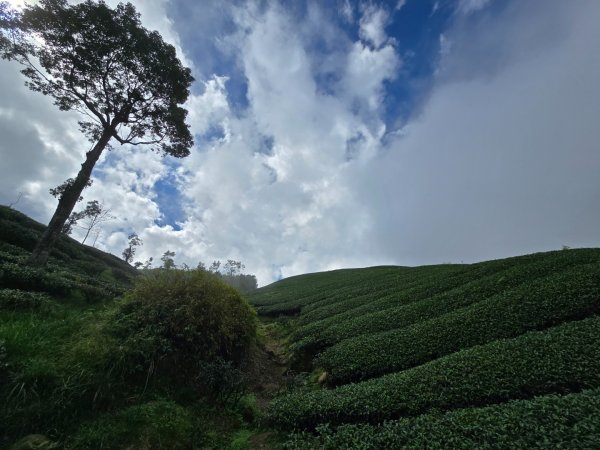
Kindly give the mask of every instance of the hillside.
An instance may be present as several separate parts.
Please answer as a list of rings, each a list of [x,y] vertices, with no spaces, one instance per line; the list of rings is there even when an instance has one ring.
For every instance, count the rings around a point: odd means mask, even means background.
[[[31,268],[24,269],[16,264],[27,258],[46,226],[37,222],[16,210],[0,205],[0,286],[5,289],[22,289],[26,291],[33,291],[63,298],[97,300],[123,293],[126,288],[130,287],[133,280],[137,275],[137,271],[131,266],[115,256],[89,246],[82,245],[68,236],[61,236],[51,254],[47,273]]]
[[[600,434],[600,249],[576,249],[534,254],[474,264],[348,269],[290,277],[246,295],[259,317],[240,294],[206,271],[165,269],[140,273],[116,257],[63,237],[44,271],[23,263],[44,226],[11,209],[0,207],[0,448],[23,449],[242,449],[537,448],[598,448]]]
[[[207,449],[246,448],[258,413],[257,402],[246,386],[256,381],[251,374],[269,370],[276,364],[257,346],[255,313],[238,291],[224,284],[218,277],[201,270],[150,270],[142,274],[115,256],[81,244],[68,237],[61,237],[45,269],[28,266],[25,261],[44,226],[7,207],[0,207],[0,447],[14,450],[85,449]]]
[[[274,428],[290,434],[285,448],[349,448],[372,449],[403,448],[592,448],[600,443],[600,289],[600,249],[577,249],[534,254],[467,265],[444,265],[416,267],[381,267],[341,270],[292,277],[257,290],[248,297],[262,317],[287,329],[286,341],[297,385],[273,400],[267,413],[267,422]]]

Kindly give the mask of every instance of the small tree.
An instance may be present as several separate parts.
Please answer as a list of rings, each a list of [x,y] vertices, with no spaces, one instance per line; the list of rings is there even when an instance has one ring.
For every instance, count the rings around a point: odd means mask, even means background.
[[[176,268],[174,261],[175,252],[174,252],[167,250],[163,255],[161,258],[162,263],[163,261],[163,266],[161,266],[165,269],[172,269]]]
[[[223,268],[225,272],[225,275],[231,276],[235,276],[240,275],[243,270],[244,268],[245,270],[245,265],[243,265],[241,261],[237,261],[229,259],[224,265]]]
[[[113,10],[102,1],[87,0],[70,6],[66,0],[40,0],[37,5],[28,5],[20,12],[10,8],[6,2],[0,2],[0,57],[17,62],[23,66],[22,74],[27,78],[26,84],[30,89],[52,97],[59,110],[75,110],[82,114],[80,129],[92,143],[78,174],[61,194],[57,208],[48,226],[35,248],[29,260],[32,264],[43,265],[89,179],[96,163],[112,139],[120,144],[145,145],[174,157],[186,157],[194,141],[185,122],[187,111],[179,106],[187,100],[193,78],[189,69],[182,66],[174,47],[165,43],[157,32],[151,32],[141,26],[140,17],[131,3],[120,4]]]
[[[216,260],[212,262],[208,270],[210,272],[214,274],[219,274],[220,272],[221,261]]]
[[[84,225],[80,226],[87,231],[81,243],[84,244],[92,231],[102,223],[116,218],[110,214],[110,209],[105,208],[105,206],[96,200],[94,200],[87,203],[86,208],[82,211],[80,220],[84,220]]]
[[[136,233],[133,233],[128,236],[128,247],[123,251],[122,255],[124,260],[128,263],[132,262],[136,251],[136,247],[141,246],[143,243]],[[142,264],[140,262],[140,267]]]

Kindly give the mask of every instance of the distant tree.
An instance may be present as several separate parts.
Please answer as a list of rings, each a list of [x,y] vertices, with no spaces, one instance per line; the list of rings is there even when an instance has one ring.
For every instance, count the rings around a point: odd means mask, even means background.
[[[208,270],[210,272],[215,274],[219,274],[220,272],[221,261],[216,260],[212,262]]]
[[[248,292],[257,288],[257,281],[255,276],[242,273],[246,266],[240,261],[229,259],[223,266],[220,261],[214,261],[209,269],[209,271],[220,277],[225,283],[243,292]]]
[[[196,268],[199,270],[201,270],[206,271],[207,269],[206,270],[206,265],[201,261],[199,262],[198,263]]]
[[[143,263],[142,268],[143,269],[148,270],[152,268],[153,258],[154,257],[151,257]]]
[[[163,266],[161,266],[165,269],[172,269],[176,268],[174,261],[175,252],[174,252],[167,250],[163,255],[161,258],[162,263],[163,261]]]
[[[22,197],[23,193],[21,192],[19,192],[17,197],[15,201],[11,202],[8,206],[9,209],[11,209],[17,204],[18,204]]]
[[[101,228],[97,228],[94,234],[94,239],[91,246],[95,248],[96,246],[97,241],[102,233],[102,229]]]
[[[96,200],[94,200],[87,203],[86,208],[81,213],[80,221],[83,221],[83,225],[79,225],[85,230],[85,235],[81,243],[84,244],[91,232],[101,224],[114,219],[115,217],[110,214],[110,210]]]
[[[128,263],[132,262],[136,251],[136,247],[141,246],[143,242],[136,233],[133,233],[128,236],[128,246],[122,253],[123,259]]]
[[[225,275],[234,276],[241,274],[241,273],[245,267],[241,262],[242,261],[237,261],[230,259],[224,264],[223,268],[225,272]]]
[[[29,260],[30,264],[43,265],[89,180],[96,163],[112,139],[121,144],[145,145],[174,157],[186,157],[194,141],[185,121],[187,111],[180,106],[187,100],[193,78],[189,69],[182,66],[172,45],[166,44],[157,32],[151,32],[142,27],[139,15],[131,3],[120,4],[112,10],[104,1],[85,0],[72,5],[65,0],[40,0],[36,5],[26,5],[21,12],[10,8],[7,2],[0,2],[0,58],[15,61],[23,66],[22,74],[27,78],[26,84],[30,89],[52,97],[56,106],[63,111],[73,110],[82,114],[80,129],[92,143],[78,174],[61,194],[57,208],[48,226],[36,246]]]

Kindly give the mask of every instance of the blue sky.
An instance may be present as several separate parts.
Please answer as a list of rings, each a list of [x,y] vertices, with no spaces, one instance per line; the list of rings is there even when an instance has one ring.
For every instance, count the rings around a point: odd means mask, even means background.
[[[86,200],[101,199],[117,218],[105,225],[97,246],[120,255],[129,233],[137,232],[144,242],[137,256],[141,261],[174,250],[176,262],[194,266],[200,261],[237,259],[264,284],[294,274],[339,268],[386,264],[410,265],[483,260],[552,249],[600,245],[600,127],[599,59],[595,57],[600,39],[600,1],[565,2],[560,0],[250,1],[135,0],[145,27],[158,30],[177,50],[196,78],[188,103],[189,121],[196,143],[188,159],[174,160],[137,148],[116,146],[100,160],[93,186],[85,192]],[[0,158],[0,203],[10,203],[22,192],[19,209],[46,222],[56,206],[48,190],[76,173],[88,144],[78,132],[76,113],[59,113],[47,98],[26,88],[16,66],[0,60]]]

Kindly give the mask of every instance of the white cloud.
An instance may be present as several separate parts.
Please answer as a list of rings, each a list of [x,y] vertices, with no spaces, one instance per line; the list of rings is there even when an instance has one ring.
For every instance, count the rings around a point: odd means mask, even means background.
[[[388,39],[385,29],[389,16],[387,12],[382,8],[378,8],[371,5],[366,8],[360,20],[359,34],[361,39],[377,48],[381,47]]]
[[[352,23],[354,20],[354,10],[350,0],[345,0],[341,6],[340,8],[340,12],[342,16],[347,22]]]
[[[460,0],[457,7],[457,11],[462,14],[467,15],[481,10],[487,7],[491,0]]]
[[[392,45],[387,45],[379,49],[372,49],[360,42],[356,42],[347,56],[347,66],[344,81],[347,97],[367,105],[370,112],[376,109],[381,103],[381,98],[383,94],[383,81],[395,78],[396,73],[400,65],[399,58]]]
[[[501,16],[484,16],[476,21],[458,20],[453,28],[444,32],[444,41],[452,44],[443,52],[441,70],[421,116],[382,143],[386,130],[382,114],[386,81],[394,78],[402,62],[385,32],[386,18],[374,9],[361,17],[361,40],[355,42],[330,30],[322,35],[330,54],[316,54],[310,37],[329,20],[313,3],[306,23],[298,24],[288,11],[272,3],[263,9],[250,5],[235,7],[233,19],[238,31],[224,41],[248,81],[248,109],[233,112],[228,95],[228,80],[219,73],[205,77],[203,93],[189,98],[190,122],[194,134],[205,135],[216,128],[223,130],[224,137],[200,140],[190,156],[176,165],[142,149],[115,148],[98,168],[99,177],[85,197],[104,199],[118,218],[106,226],[100,246],[120,255],[128,233],[135,230],[145,241],[137,256],[141,261],[173,249],[177,261],[194,265],[200,260],[240,258],[263,285],[278,276],[343,267],[390,263],[415,264],[490,258],[569,245],[598,245],[600,224],[598,202],[600,163],[597,151],[600,67],[594,58],[600,15],[598,3],[590,0],[574,7],[552,0],[539,12],[535,2],[511,2]],[[15,67],[0,61],[0,154],[5,162],[0,170],[0,202],[10,202],[20,190],[26,194],[21,203],[29,214],[46,221],[54,205],[46,191],[75,173],[88,143],[78,135],[74,115],[60,114],[46,97],[26,90]],[[154,183],[167,179],[179,187],[185,219],[176,228],[155,224],[162,219]],[[135,2],[147,27],[156,28],[174,45],[182,42],[166,14],[165,1]],[[337,76],[325,90],[317,76],[330,71]]]
[[[600,135],[596,120],[600,115],[600,90],[596,87],[600,74],[600,64],[591,56],[600,37],[600,5],[596,2],[579,3],[580,8],[572,8],[559,2],[548,3],[548,8],[541,14],[533,2],[518,2],[497,20],[494,27],[485,26],[486,39],[474,39],[479,29],[470,28],[452,31],[453,45],[450,68],[433,93],[421,117],[410,124],[403,136],[394,140],[380,158],[373,160],[367,170],[354,174],[355,193],[369,208],[374,225],[374,253],[394,258],[399,262],[417,264],[447,261],[473,261],[570,246],[599,246],[600,214],[598,194],[600,190],[600,154],[597,147]],[[481,71],[483,51],[502,56],[502,65],[490,65]]]

